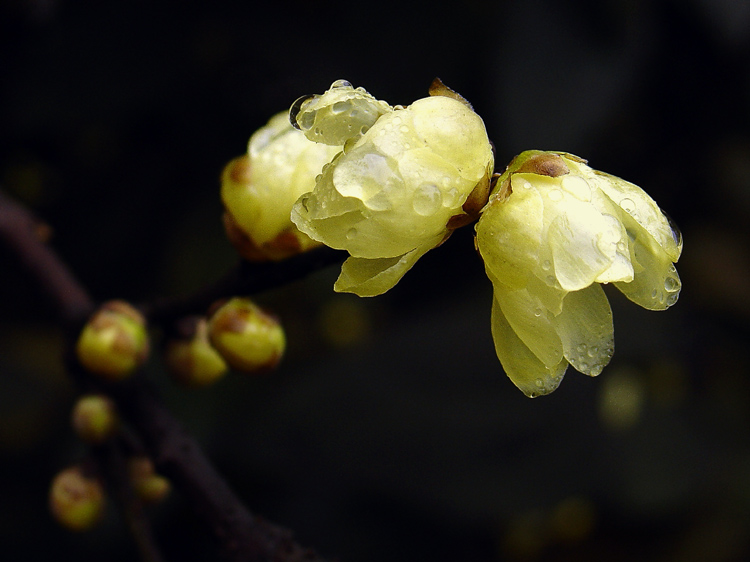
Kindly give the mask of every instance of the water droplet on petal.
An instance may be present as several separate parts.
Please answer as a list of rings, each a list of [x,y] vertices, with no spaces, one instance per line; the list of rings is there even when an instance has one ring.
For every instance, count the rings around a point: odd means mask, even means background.
[[[551,267],[551,263],[550,260],[544,260],[541,266],[544,271],[549,271]]]
[[[619,204],[622,209],[626,212],[630,214],[632,214],[635,210],[636,209],[635,204],[632,200],[628,198],[625,198],[621,200]]]
[[[676,279],[672,277],[669,277],[665,279],[665,290],[671,293],[677,291],[679,287],[679,283]]]
[[[335,81],[331,84],[331,88],[343,88],[347,87],[351,88],[352,84],[348,81],[343,79],[340,79]]]
[[[412,202],[414,211],[421,216],[429,216],[434,214],[442,205],[442,193],[436,185],[430,183],[426,183],[418,187],[414,194],[413,202]]]
[[[666,218],[671,229],[672,235],[677,247],[677,248],[681,249],[683,243],[682,234],[680,230],[676,224],[671,218],[671,217],[662,211]]]
[[[548,194],[549,199],[553,201],[559,201],[562,199],[563,195],[561,191],[557,189],[552,189]]]
[[[357,234],[357,229],[355,228],[351,228],[346,232],[346,236],[347,240],[351,240],[355,238]]]
[[[537,378],[535,382],[536,386],[540,388],[542,388],[544,387],[544,383],[543,379],[539,378]]]
[[[534,314],[536,317],[540,317],[541,316],[543,311],[542,310],[541,308],[537,308],[534,310]]]
[[[577,348],[576,348],[579,353],[585,353],[587,349],[587,345],[582,343],[577,346]]]

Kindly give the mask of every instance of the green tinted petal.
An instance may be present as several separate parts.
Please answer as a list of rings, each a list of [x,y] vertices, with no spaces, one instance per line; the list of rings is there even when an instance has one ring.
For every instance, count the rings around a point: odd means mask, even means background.
[[[384,293],[393,287],[416,262],[422,256],[440,242],[442,238],[428,242],[419,248],[400,256],[389,258],[370,259],[350,257],[343,263],[340,275],[333,288],[337,292],[347,292],[356,294],[361,297],[374,296]]]
[[[493,281],[495,298],[503,312],[503,314],[517,335],[538,359],[551,369],[563,359],[563,350],[561,341],[551,320],[551,314],[545,309],[541,300],[526,289],[516,290],[509,290],[501,284]]]
[[[681,287],[681,282],[670,257],[664,250],[634,219],[625,217],[624,221],[628,229],[630,240],[631,261],[634,265],[635,273],[634,280],[628,283],[618,282],[614,285],[632,301],[647,309],[654,310],[663,310],[671,306],[677,301]]]
[[[513,184],[513,193],[505,201],[493,200],[487,205],[476,226],[476,244],[487,269],[498,279],[511,288],[521,288],[526,285],[528,277],[538,264],[543,228],[543,202],[540,193],[527,181],[522,181]]]
[[[492,333],[497,355],[507,375],[511,380],[526,396],[533,397],[551,393],[559,386],[568,364],[564,358],[550,369],[524,344],[507,321],[497,300],[493,298],[492,317]]]
[[[552,320],[562,343],[565,357],[578,371],[591,376],[597,376],[608,363],[614,351],[614,338],[611,308],[601,286],[594,284],[582,290],[568,293],[564,300],[562,312]]]

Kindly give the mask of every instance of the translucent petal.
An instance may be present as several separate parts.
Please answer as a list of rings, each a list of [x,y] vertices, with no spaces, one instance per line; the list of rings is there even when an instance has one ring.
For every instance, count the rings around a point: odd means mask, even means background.
[[[608,363],[614,351],[614,338],[611,308],[601,285],[595,284],[581,290],[568,293],[564,300],[562,312],[552,320],[562,343],[565,357],[570,364],[580,372],[590,376],[597,376]]]
[[[456,167],[462,177],[476,184],[485,174],[488,162],[492,157],[492,151],[482,119],[465,104],[457,100],[441,96],[433,96],[415,101],[408,109],[412,112],[414,131],[430,149]]]
[[[587,179],[591,181],[617,205],[632,216],[654,239],[664,250],[672,262],[676,262],[680,255],[682,247],[681,238],[673,230],[668,219],[653,199],[642,189],[636,185],[615,176],[594,170],[582,163],[574,162],[566,159],[566,163]]]
[[[670,257],[664,250],[634,219],[630,218],[626,223],[630,240],[631,261],[633,262],[635,273],[634,280],[628,283],[618,282],[614,285],[632,301],[647,309],[654,310],[663,310],[671,306],[677,301],[681,287],[680,279]]]
[[[336,81],[323,95],[310,96],[302,102],[292,116],[301,130],[309,140],[319,143],[342,146],[349,139],[358,137],[365,132],[384,114],[391,112],[392,108],[386,103],[376,99],[362,88],[353,88],[347,81]]]
[[[501,284],[493,280],[495,298],[508,322],[518,336],[537,358],[549,368],[555,367],[563,358],[563,350],[562,343],[551,320],[551,315],[544,307],[540,299],[525,289],[517,290],[509,290]]]
[[[314,189],[316,175],[320,173],[323,166],[338,152],[337,148],[318,145],[307,140],[302,133],[292,128],[285,112],[272,117],[268,124],[254,133],[249,142],[248,150],[249,162],[247,177],[240,181],[230,175],[223,175],[221,193],[222,201],[237,225],[259,246],[276,238],[280,233],[293,229],[289,216],[291,208],[299,196]]]
[[[347,292],[356,294],[361,297],[374,296],[382,294],[391,289],[416,262],[422,256],[440,242],[442,238],[431,241],[416,249],[401,256],[390,258],[369,259],[349,257],[342,266],[341,273],[334,286],[335,292]]]
[[[512,288],[520,288],[524,287],[531,272],[538,264],[543,227],[543,203],[540,193],[527,181],[523,180],[513,184],[513,193],[504,201],[493,200],[487,205],[476,226],[476,243],[487,269],[497,278]]]
[[[568,364],[565,358],[549,369],[523,342],[517,335],[506,319],[498,302],[495,297],[492,308],[492,333],[497,355],[507,375],[511,380],[526,396],[533,397],[551,393],[559,386]]]
[[[545,211],[557,212],[557,216],[551,221],[548,232],[548,241],[552,251],[555,274],[563,289],[570,291],[579,290],[593,283],[598,276],[610,267],[616,256],[616,242],[619,238],[619,226],[606,219],[594,206],[565,195],[554,207],[545,202]]]

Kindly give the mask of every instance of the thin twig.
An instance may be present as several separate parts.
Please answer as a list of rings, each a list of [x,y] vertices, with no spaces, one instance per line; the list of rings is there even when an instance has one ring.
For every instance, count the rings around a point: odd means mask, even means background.
[[[217,281],[186,297],[160,299],[150,303],[143,304],[138,307],[151,324],[165,325],[191,314],[203,315],[213,303],[218,300],[235,296],[244,296],[256,294],[265,290],[285,285],[333,264],[340,263],[349,255],[345,252],[325,247],[321,247],[279,262],[271,262],[253,263],[244,261]]]

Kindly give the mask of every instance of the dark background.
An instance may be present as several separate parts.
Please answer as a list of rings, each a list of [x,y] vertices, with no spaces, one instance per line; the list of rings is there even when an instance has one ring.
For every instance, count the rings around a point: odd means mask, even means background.
[[[302,94],[323,92],[334,79],[345,78],[395,105],[422,97],[435,75],[471,100],[497,147],[498,169],[524,149],[564,150],[585,157],[595,167],[642,185],[683,229],[686,250],[678,266],[685,287],[677,305],[665,313],[643,311],[612,290],[617,350],[611,365],[595,380],[571,370],[555,394],[530,401],[507,380],[494,354],[489,326],[491,286],[473,249],[470,227],[427,256],[386,296],[368,300],[331,292],[335,268],[257,299],[283,317],[290,344],[280,371],[265,377],[230,376],[211,389],[195,392],[172,386],[154,356],[148,368],[172,409],[196,436],[253,511],[294,529],[300,542],[343,561],[738,561],[750,558],[750,380],[748,376],[750,152],[750,4],[742,0],[531,0],[523,2],[328,3],[240,2],[6,0],[0,3],[0,184],[54,227],[53,243],[96,297],[134,300],[186,293],[221,275],[237,261],[221,230],[217,177],[224,163],[244,151],[249,135]],[[137,555],[114,509],[99,529],[75,536],[58,528],[46,511],[47,488],[54,473],[86,455],[67,425],[75,394],[60,367],[60,335],[50,310],[6,253],[0,253],[0,548],[3,559],[133,560]],[[177,493],[154,511],[157,536],[169,560],[211,560],[211,545]]]

